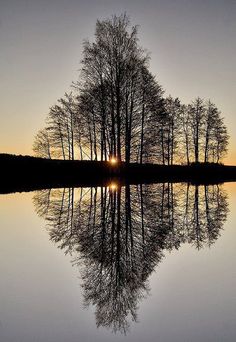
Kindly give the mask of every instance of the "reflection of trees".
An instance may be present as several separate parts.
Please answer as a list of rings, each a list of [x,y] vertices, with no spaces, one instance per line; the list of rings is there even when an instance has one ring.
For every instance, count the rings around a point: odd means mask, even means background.
[[[96,306],[96,325],[110,327],[115,331],[119,330],[126,332],[129,319],[136,320],[136,314],[139,301],[147,293],[148,287],[148,277],[163,257],[166,250],[178,249],[182,243],[189,243],[199,249],[205,246],[211,246],[219,236],[227,215],[227,205],[226,196],[220,185],[199,186],[195,185],[166,183],[153,185],[128,185],[122,188],[115,184],[108,187],[84,189],[74,189],[46,190],[37,192],[34,198],[37,213],[47,220],[51,240],[57,243],[60,248],[73,255],[75,265],[81,265],[85,305],[92,304]]]

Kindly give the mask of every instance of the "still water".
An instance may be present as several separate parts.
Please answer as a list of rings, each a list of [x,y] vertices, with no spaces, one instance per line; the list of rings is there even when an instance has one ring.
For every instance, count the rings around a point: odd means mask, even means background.
[[[232,183],[221,185],[197,186],[185,184],[167,184],[120,186],[114,182],[105,188],[56,189],[18,194],[0,195],[1,240],[0,238],[0,341],[11,342],[139,341],[191,341],[236,341],[236,185]]]

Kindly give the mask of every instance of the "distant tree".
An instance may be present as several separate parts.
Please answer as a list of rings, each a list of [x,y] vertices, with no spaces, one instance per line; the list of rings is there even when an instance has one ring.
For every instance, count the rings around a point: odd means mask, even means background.
[[[182,105],[181,108],[181,118],[182,136],[183,148],[185,152],[186,164],[188,165],[190,164],[191,152],[191,146],[192,148],[191,139],[191,125],[190,114],[186,105]]]
[[[168,116],[167,114],[163,102],[162,109],[162,110],[152,115],[152,126],[153,128],[151,140],[152,144],[152,157],[156,162],[164,165],[166,164],[167,156],[166,142],[167,132],[167,128]]]
[[[218,118],[216,127],[215,128],[214,132],[215,142],[214,157],[214,161],[218,163],[219,163],[226,154],[229,140],[229,135],[228,137],[227,129],[223,122],[223,120],[222,118]]]
[[[149,137],[153,135],[154,127],[154,123],[155,119],[163,109],[163,103],[162,98],[163,92],[161,86],[157,82],[152,74],[148,70],[144,65],[141,69],[141,73],[140,88],[139,92],[140,92],[141,125],[139,129],[140,133],[139,148],[139,157],[138,161],[142,164],[144,157],[146,161],[150,161],[150,156],[151,150],[153,146],[153,141],[149,141]],[[140,114],[137,120],[140,121]]]
[[[181,113],[181,106],[180,102],[178,98],[175,99],[170,96],[163,99],[156,105],[158,109],[156,112],[154,111],[150,121],[150,126],[152,130],[152,158],[159,163],[169,165],[173,165],[176,161],[179,156],[179,149],[181,141],[180,139],[182,128]]]
[[[174,161],[175,159],[176,161],[176,154],[180,140],[179,136],[180,137],[179,133],[181,132],[181,106],[180,102],[178,98],[174,99],[170,96],[166,98],[164,103],[166,115],[167,115],[166,126],[167,124],[166,131],[166,154],[167,164],[169,165],[173,165]]]
[[[192,132],[191,136],[193,144],[194,152],[194,160],[197,164],[200,160],[200,152],[203,136],[203,131],[205,116],[205,107],[204,102],[201,98],[197,97],[188,107],[190,120],[191,124],[191,128]]]
[[[33,145],[33,150],[36,156],[39,157],[51,159],[51,143],[49,133],[47,128],[44,128],[39,131],[35,137],[35,139]]]
[[[205,135],[204,154],[204,162],[208,162],[210,157],[211,151],[214,147],[214,140],[215,130],[217,123],[217,119],[219,115],[218,111],[215,105],[210,101],[208,101],[206,108],[205,130]]]
[[[74,139],[76,127],[76,123],[78,116],[78,114],[74,103],[74,99],[72,93],[69,94],[65,93],[64,97],[58,100],[58,104],[51,108],[48,117],[48,121],[49,129],[53,138],[53,144],[54,148],[58,151],[59,155],[63,155],[63,159],[67,159],[72,160],[74,159],[75,143],[75,139]]]
[[[64,123],[63,125],[64,117],[64,113],[62,109],[59,105],[54,105],[54,106],[50,108],[49,114],[47,118],[47,128],[50,133],[51,141],[53,148],[57,157],[62,157],[65,161],[66,157],[66,145],[65,140]]]
[[[182,146],[186,156],[186,163],[195,162],[214,162],[219,163],[225,155],[227,151],[228,141],[228,135],[226,126],[224,125],[224,121],[219,110],[210,100],[206,102],[203,99],[197,98],[188,106],[182,105],[180,107],[180,130],[178,131],[177,142],[178,146]]]
[[[72,93],[65,93],[64,97],[59,99],[57,104],[51,107],[46,121],[47,125],[47,131],[49,132],[51,147],[55,156],[65,159],[74,160],[75,158],[75,153],[79,150],[80,160],[83,156],[81,118],[79,112],[79,108],[78,103]]]
[[[99,89],[93,88],[84,88],[80,93],[77,99],[78,99],[79,112],[81,113],[81,138],[83,142],[84,147],[89,151],[89,158],[92,160],[98,160],[98,155],[100,150],[106,151],[104,156],[102,153],[102,158],[107,159],[107,152],[104,146],[104,141],[106,137],[106,131],[104,130],[103,134],[103,138],[100,137],[101,122],[99,113],[99,101],[98,97],[99,93]]]

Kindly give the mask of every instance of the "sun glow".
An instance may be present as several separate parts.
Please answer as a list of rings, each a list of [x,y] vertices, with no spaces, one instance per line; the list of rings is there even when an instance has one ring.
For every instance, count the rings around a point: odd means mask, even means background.
[[[113,157],[111,158],[110,158],[109,162],[113,165],[115,165],[117,163],[117,159]]]
[[[109,190],[112,191],[116,191],[118,187],[118,185],[117,184],[113,182],[114,183],[109,184]]]

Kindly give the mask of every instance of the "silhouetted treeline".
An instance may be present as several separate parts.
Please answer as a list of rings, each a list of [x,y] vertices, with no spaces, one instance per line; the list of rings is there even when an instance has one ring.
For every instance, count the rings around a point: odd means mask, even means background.
[[[226,196],[220,185],[203,186],[184,184],[128,185],[121,188],[117,183],[112,183],[109,187],[93,188],[46,190],[37,192],[34,197],[34,202],[37,213],[46,219],[51,240],[67,253],[71,253],[74,265],[80,265],[84,294],[84,301],[86,305],[93,304],[96,308],[96,325],[126,332],[129,326],[129,320],[136,320],[139,300],[148,292],[148,278],[167,251],[180,248],[181,244],[188,243],[199,249],[205,246],[211,246],[218,239],[228,212]]]
[[[6,193],[38,190],[52,188],[87,187],[96,187],[107,186],[113,180],[118,180],[120,184],[153,184],[166,182],[173,183],[188,182],[192,184],[217,184],[225,182],[231,182],[236,180],[236,166],[226,166],[221,164],[209,163],[197,163],[189,165],[176,165],[172,166],[153,164],[142,164],[134,163],[126,164],[124,161],[114,165],[110,162],[69,160],[38,158],[30,156],[21,156],[6,154],[0,154],[0,165],[1,169],[0,188],[0,193]]]
[[[96,22],[95,37],[94,42],[84,41],[83,55],[80,79],[73,83],[73,93],[67,93],[51,108],[46,121],[46,127],[38,132],[35,138],[33,149],[37,156],[48,158],[106,160],[114,158],[128,162],[155,162],[168,165],[175,163],[206,162],[220,162],[227,151],[228,139],[227,131],[220,113],[216,106],[210,101],[206,102],[197,97],[190,105],[182,105],[178,98],[163,97],[164,92],[154,76],[149,70],[149,56],[139,45],[136,26],[132,27],[126,14],[105,20]]]

